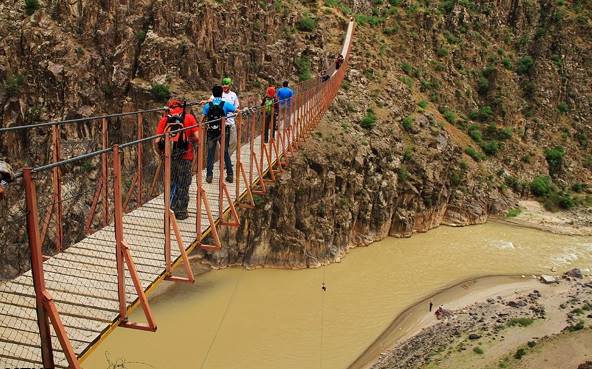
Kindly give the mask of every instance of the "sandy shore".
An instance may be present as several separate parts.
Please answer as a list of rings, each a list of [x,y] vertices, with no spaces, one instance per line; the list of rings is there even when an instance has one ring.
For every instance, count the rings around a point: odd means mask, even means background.
[[[546,285],[531,276],[526,278],[501,276],[482,278],[461,283],[446,289],[412,306],[397,317],[392,323],[358,359],[350,365],[349,369],[376,368],[417,368],[421,367],[438,368],[498,368],[502,360],[506,360],[509,352],[537,337],[547,337],[559,334],[568,324],[575,324],[579,316],[573,316],[569,309],[578,309],[577,303],[587,304],[592,301],[592,284],[585,286],[582,280],[563,280],[558,284]],[[444,322],[437,320],[434,314],[429,312],[429,301],[434,303],[434,310],[439,304],[454,312],[455,317]],[[479,338],[479,346],[486,348],[487,355],[479,355],[465,348],[473,344],[469,337],[470,333]],[[508,328],[509,321],[526,318],[536,322],[527,328]],[[587,345],[582,353],[569,356],[576,361],[586,359]],[[583,317],[592,321],[592,313],[589,318]]]
[[[520,214],[511,218],[503,217],[493,219],[499,222],[537,229],[557,234],[581,236],[588,236],[592,235],[592,208],[579,208],[572,210],[553,212],[547,211],[542,204],[534,200],[523,200],[519,202]]]

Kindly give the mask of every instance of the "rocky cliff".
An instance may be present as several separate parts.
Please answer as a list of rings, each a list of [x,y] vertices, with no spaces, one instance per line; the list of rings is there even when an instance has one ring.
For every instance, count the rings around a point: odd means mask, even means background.
[[[261,204],[257,209],[244,212],[240,229],[226,231],[226,250],[205,258],[216,265],[237,264],[252,266],[304,267],[339,260],[350,247],[367,244],[388,236],[406,237],[415,232],[424,232],[441,224],[466,225],[485,222],[491,214],[504,216],[520,197],[535,196],[551,208],[567,208],[591,205],[592,157],[588,140],[592,133],[591,78],[592,28],[590,3],[581,2],[518,1],[478,2],[452,0],[429,4],[411,1],[386,1],[324,2],[338,13],[354,13],[358,22],[350,72],[338,97],[317,131],[267,196],[258,199]]]

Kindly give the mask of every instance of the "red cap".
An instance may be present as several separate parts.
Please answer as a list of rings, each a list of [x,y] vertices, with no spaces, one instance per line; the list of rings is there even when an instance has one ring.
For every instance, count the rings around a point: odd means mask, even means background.
[[[276,93],[275,87],[271,86],[267,88],[267,96],[272,97],[273,97],[277,94]]]
[[[169,108],[169,114],[174,115],[179,115],[182,113],[183,109],[183,103],[179,100],[175,99],[172,99],[167,103],[167,107]]]

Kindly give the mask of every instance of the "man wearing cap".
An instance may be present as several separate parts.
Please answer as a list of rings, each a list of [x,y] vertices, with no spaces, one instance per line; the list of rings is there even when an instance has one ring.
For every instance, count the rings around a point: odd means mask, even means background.
[[[192,142],[198,142],[198,134],[197,121],[193,115],[185,111],[183,102],[172,98],[167,104],[167,112],[161,119],[157,125],[156,134],[161,134],[171,131],[177,140],[188,138],[186,148],[177,155],[171,158],[171,209],[175,214],[176,219],[181,220],[189,218],[187,210],[189,199],[189,190],[192,180],[192,175],[191,171],[194,154]],[[178,118],[178,122],[183,122],[183,127],[188,129],[183,132],[175,134],[176,127],[172,128],[171,122]],[[164,139],[160,136],[155,142],[159,148],[164,148]]]

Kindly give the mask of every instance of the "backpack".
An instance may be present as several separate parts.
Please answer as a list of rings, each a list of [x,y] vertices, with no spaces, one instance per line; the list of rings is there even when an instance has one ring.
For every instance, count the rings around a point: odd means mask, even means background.
[[[220,101],[220,103],[216,104],[212,101],[207,104],[209,104],[208,113],[206,118],[209,123],[207,127],[207,132],[209,137],[216,137],[220,135],[221,125],[221,119],[225,117],[226,115],[224,111],[224,101]]]
[[[274,104],[275,103],[274,98],[269,97],[265,97],[264,105],[266,113],[270,113],[272,112],[272,108]]]
[[[167,115],[167,121],[165,127],[164,132],[173,132],[170,134],[171,146],[171,151],[174,157],[186,152],[189,146],[189,141],[187,137],[186,131],[174,132],[184,128],[184,114],[181,115]],[[161,151],[164,151],[164,140],[159,142],[159,147]]]

